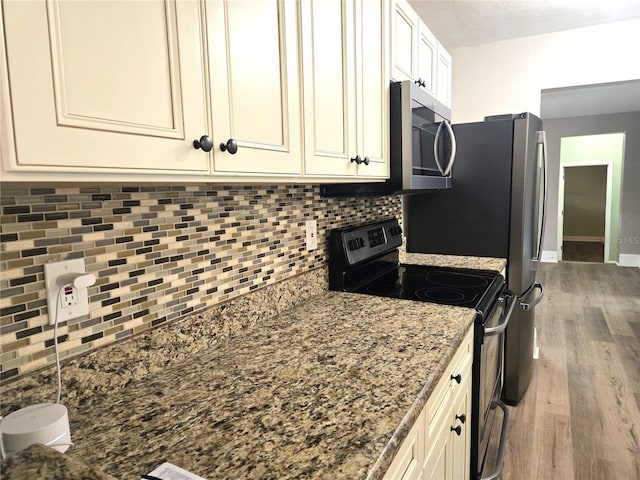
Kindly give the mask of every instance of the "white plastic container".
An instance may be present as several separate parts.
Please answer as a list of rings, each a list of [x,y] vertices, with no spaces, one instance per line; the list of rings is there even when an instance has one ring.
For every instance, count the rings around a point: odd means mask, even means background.
[[[13,412],[3,418],[0,424],[3,452],[6,455],[17,452],[35,443],[40,443],[56,449],[61,452],[66,452],[71,445],[70,427],[67,408],[60,404],[36,404]]]

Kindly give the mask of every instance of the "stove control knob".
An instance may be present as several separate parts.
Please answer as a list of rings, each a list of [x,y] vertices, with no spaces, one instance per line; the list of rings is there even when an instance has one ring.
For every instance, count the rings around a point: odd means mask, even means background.
[[[354,238],[348,241],[347,244],[348,249],[352,251],[357,250],[365,246],[365,241],[363,238],[359,237],[358,238]]]

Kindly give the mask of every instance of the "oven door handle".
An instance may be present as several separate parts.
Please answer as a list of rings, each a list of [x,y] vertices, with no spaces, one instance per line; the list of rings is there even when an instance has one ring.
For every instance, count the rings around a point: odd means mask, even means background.
[[[496,406],[501,408],[503,411],[503,424],[502,424],[500,441],[498,449],[495,470],[494,472],[487,476],[481,475],[481,480],[494,480],[498,478],[502,472],[503,467],[504,453],[504,449],[506,442],[507,431],[509,422],[509,414],[507,406],[500,400],[496,401]]]
[[[509,298],[509,302],[507,307],[506,312],[503,316],[500,323],[494,327],[484,328],[484,337],[500,334],[504,332],[508,324],[511,317],[516,304],[516,295],[511,292],[505,292],[504,296],[501,296],[497,301],[502,303],[505,301],[505,297]]]
[[[532,291],[536,289],[536,288],[540,290],[540,294],[535,298],[533,302],[529,302],[521,301],[520,304],[523,310],[528,310],[534,308],[542,300],[544,293],[544,289],[543,285],[539,282],[535,282],[527,292],[526,291],[522,298],[526,298]]]

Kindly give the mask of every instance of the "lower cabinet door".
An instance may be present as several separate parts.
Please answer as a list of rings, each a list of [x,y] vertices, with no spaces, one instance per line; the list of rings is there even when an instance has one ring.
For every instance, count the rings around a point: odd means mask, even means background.
[[[450,465],[451,461],[451,431],[448,423],[443,425],[438,434],[433,440],[432,448],[425,460],[423,472],[424,471],[424,480],[443,480],[451,478],[451,469]]]
[[[391,465],[384,476],[384,480],[423,480],[423,474],[422,468],[424,445],[424,410],[419,416],[407,437],[403,442]]]

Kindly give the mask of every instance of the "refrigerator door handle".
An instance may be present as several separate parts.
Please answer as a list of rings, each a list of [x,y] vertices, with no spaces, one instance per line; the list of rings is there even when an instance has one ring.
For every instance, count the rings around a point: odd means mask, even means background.
[[[443,174],[445,176],[449,175],[455,160],[457,146],[456,141],[455,135],[451,126],[450,122],[445,120],[444,124],[447,129],[449,136],[451,140],[451,149],[449,158],[447,166]]]
[[[533,260],[536,261],[540,261],[542,253],[542,245],[544,237],[546,218],[547,194],[547,179],[546,136],[545,131],[537,131],[537,144],[542,150],[543,189],[541,223],[536,255]]]
[[[535,282],[530,289],[529,288],[521,298],[525,298],[535,289],[540,289],[540,294],[535,298],[533,302],[525,302],[523,299],[520,303],[523,310],[528,310],[533,308],[542,300],[544,293],[544,289],[543,285],[539,282]]]
[[[440,162],[438,152],[439,139],[443,125],[447,121],[442,121],[438,126],[435,137],[433,143],[433,148],[434,158],[436,165],[442,176],[445,176],[445,173]]]

